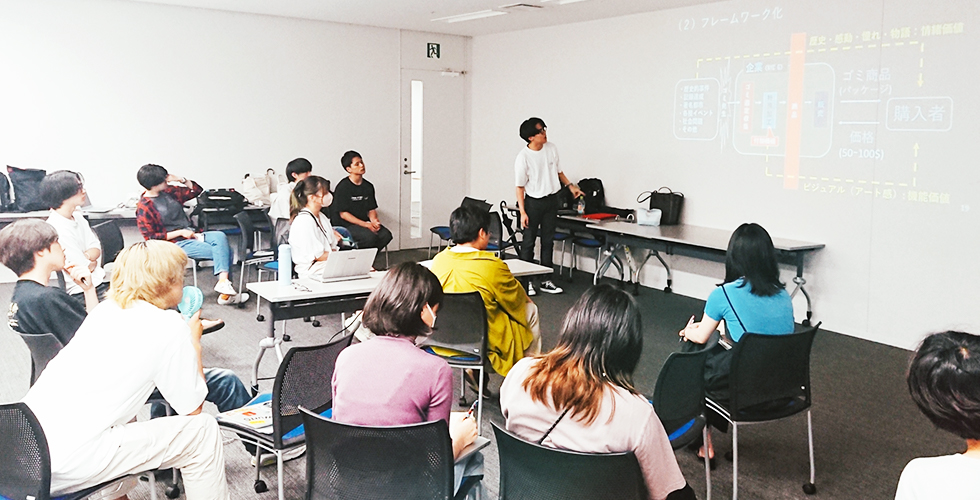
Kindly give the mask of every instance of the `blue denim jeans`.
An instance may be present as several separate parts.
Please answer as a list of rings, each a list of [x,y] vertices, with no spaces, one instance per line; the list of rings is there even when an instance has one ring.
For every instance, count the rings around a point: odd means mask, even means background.
[[[208,393],[205,400],[215,404],[220,412],[226,411],[238,408],[249,402],[251,398],[248,391],[238,377],[230,370],[218,368],[205,368],[204,372]],[[151,418],[156,418],[166,416],[166,409],[164,405],[155,402],[151,407]],[[151,394],[150,399],[162,399],[162,395],[156,390]]]
[[[217,275],[222,272],[230,272],[231,253],[226,234],[220,231],[207,231],[203,233],[204,237],[203,243],[194,238],[186,239],[175,242],[190,258],[200,260],[212,260],[214,264],[214,274]]]

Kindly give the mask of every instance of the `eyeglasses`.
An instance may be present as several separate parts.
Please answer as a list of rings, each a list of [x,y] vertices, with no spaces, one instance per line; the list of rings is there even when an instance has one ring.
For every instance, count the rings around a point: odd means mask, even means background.
[[[548,127],[543,127],[539,129],[537,129],[537,133],[534,135],[537,135],[546,132],[547,128]]]

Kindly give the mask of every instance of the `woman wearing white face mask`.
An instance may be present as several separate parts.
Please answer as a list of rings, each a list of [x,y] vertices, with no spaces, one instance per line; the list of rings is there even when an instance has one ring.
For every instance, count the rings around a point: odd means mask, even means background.
[[[452,370],[444,359],[426,353],[416,346],[419,337],[427,336],[435,324],[443,294],[442,287],[435,275],[419,264],[406,262],[392,267],[366,302],[363,312],[363,325],[378,335],[367,341],[352,345],[341,352],[337,359],[332,382],[333,406],[332,418],[343,423],[374,426],[394,426],[441,420],[447,421],[455,458],[478,436],[475,419],[463,412],[451,413],[453,398]],[[457,464],[455,488],[459,488],[464,476],[482,474],[482,454],[473,454],[465,464]]]
[[[290,225],[289,243],[291,247],[291,254],[295,269],[300,278],[310,277],[321,271],[331,252],[337,250],[341,237],[332,227],[329,219],[320,210],[332,204],[332,196],[329,190],[329,181],[321,177],[312,175],[297,182],[291,194]]]

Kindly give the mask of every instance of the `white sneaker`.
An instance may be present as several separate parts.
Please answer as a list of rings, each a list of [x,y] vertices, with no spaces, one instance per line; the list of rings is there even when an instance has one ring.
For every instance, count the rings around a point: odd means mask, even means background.
[[[563,289],[554,284],[551,280],[543,280],[540,285],[540,290],[545,293],[554,294],[559,294],[563,292]]]
[[[220,294],[216,302],[220,305],[233,305],[241,303],[247,302],[250,297],[249,293],[240,293],[242,294],[228,295]]]
[[[219,282],[215,285],[214,289],[217,293],[225,295],[236,295],[239,293],[234,288],[230,280],[219,280]]]
[[[283,453],[283,460],[284,462],[292,460],[301,456],[306,452],[306,445],[301,445],[301,446],[288,450]],[[261,455],[261,467],[277,464],[277,458],[275,454],[271,453],[265,454],[265,453]],[[256,457],[253,455],[250,462],[252,467],[256,467]]]
[[[537,293],[532,283],[528,282],[527,295],[529,296],[536,296]]]

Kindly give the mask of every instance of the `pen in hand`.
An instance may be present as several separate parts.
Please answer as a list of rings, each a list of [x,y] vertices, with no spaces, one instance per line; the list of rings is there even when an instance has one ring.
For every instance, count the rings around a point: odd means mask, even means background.
[[[689,327],[694,323],[695,315],[692,315],[689,320],[684,330],[682,330],[681,334],[678,341],[681,342],[686,340],[686,336],[684,333],[688,327]]]
[[[476,399],[467,412],[464,418],[473,418],[473,415],[478,403],[479,403],[479,398]]]

